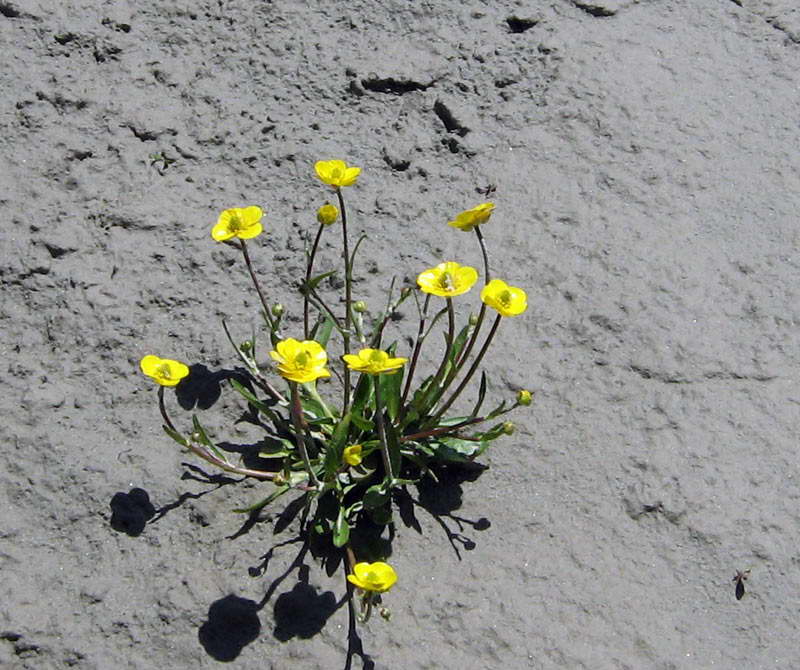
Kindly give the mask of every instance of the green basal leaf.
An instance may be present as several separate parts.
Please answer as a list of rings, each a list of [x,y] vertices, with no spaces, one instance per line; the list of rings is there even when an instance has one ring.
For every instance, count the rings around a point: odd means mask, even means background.
[[[395,422],[399,413],[402,393],[402,386],[405,370],[402,369],[395,373],[387,375],[380,375],[379,381],[381,392],[381,398],[387,410],[391,422]],[[393,350],[390,355],[394,355]]]
[[[479,389],[478,398],[474,407],[472,411],[469,416],[469,418],[474,418],[478,416],[481,407],[484,401],[486,393],[487,387],[487,377],[485,371],[482,371],[480,385]]]
[[[252,391],[235,379],[231,378],[229,381],[231,386],[254,407],[276,425],[281,426],[285,423],[281,417],[266,403],[258,398]]]
[[[353,423],[360,431],[365,432],[371,432],[375,430],[375,426],[374,422],[370,420],[365,418],[359,413],[358,414],[354,410],[351,414],[351,418]]]
[[[401,450],[396,429],[392,422],[385,422],[385,428],[386,438],[392,472],[399,473],[400,471],[402,459],[401,454]]]
[[[168,435],[179,444],[184,447],[188,447],[190,443],[189,440],[177,431],[172,429],[165,425],[162,426],[167,435]]]
[[[194,431],[198,437],[198,441],[205,446],[218,458],[223,461],[228,462],[225,457],[209,438],[205,430],[200,423],[196,415],[192,416]]]
[[[327,345],[335,324],[329,314],[325,313],[320,316],[320,320],[317,322],[312,330],[310,337],[319,343],[324,349]]]
[[[353,394],[352,409],[353,413],[363,416],[365,408],[371,403],[373,392],[373,387],[369,375],[361,374],[357,383]]]
[[[348,413],[336,426],[331,437],[325,445],[324,468],[326,475],[330,475],[336,472],[339,468],[342,462],[342,453],[348,437],[352,414]]]
[[[259,457],[267,459],[282,458],[290,455],[295,451],[295,447],[294,443],[287,439],[267,436],[264,441],[264,445],[258,454]]]
[[[289,490],[289,486],[284,485],[279,487],[264,499],[248,507],[234,509],[233,511],[237,513],[250,513],[259,510],[273,502],[282,495]]]
[[[308,473],[304,470],[297,470],[289,472],[289,485],[293,487],[308,482]]]
[[[460,330],[455,339],[450,351],[448,354],[448,358],[453,365],[463,350],[465,345],[471,328],[469,324],[467,324]]]
[[[363,497],[363,505],[365,510],[372,510],[382,506],[388,502],[390,497],[388,493],[383,482],[380,484],[376,484],[368,488]]]
[[[344,546],[348,543],[350,534],[350,527],[346,519],[344,507],[340,507],[336,522],[335,521],[333,532],[333,543],[338,549]]]
[[[480,442],[450,437],[444,437],[439,440],[435,449],[435,457],[439,460],[447,462],[470,462],[480,453],[485,450],[485,446]]]

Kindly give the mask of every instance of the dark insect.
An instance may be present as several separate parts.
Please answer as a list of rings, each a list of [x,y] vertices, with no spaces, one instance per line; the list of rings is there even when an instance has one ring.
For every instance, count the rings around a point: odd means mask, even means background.
[[[488,197],[495,193],[497,189],[497,184],[489,184],[484,188],[476,188],[477,192],[484,195]]]
[[[741,600],[745,593],[744,581],[746,581],[750,573],[750,569],[742,571],[737,571],[732,580],[736,583],[735,590],[735,596],[737,600]]]

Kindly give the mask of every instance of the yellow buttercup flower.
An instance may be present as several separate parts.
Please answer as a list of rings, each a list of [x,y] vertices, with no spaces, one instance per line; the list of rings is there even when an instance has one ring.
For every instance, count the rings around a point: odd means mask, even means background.
[[[478,272],[471,266],[462,266],[455,262],[450,261],[438,265],[421,273],[418,277],[417,282],[422,291],[441,297],[454,297],[467,292],[477,282]]]
[[[391,357],[383,350],[365,348],[360,350],[357,354],[347,354],[342,357],[351,370],[371,375],[386,374],[394,374],[398,370],[407,362],[408,358],[396,357]]]
[[[351,445],[345,448],[343,452],[343,459],[349,466],[358,466],[362,461],[362,444],[354,444],[356,445]]]
[[[361,171],[359,167],[349,166],[341,160],[316,161],[315,168],[316,172],[321,181],[324,183],[337,188],[354,185]]]
[[[366,591],[381,593],[388,591],[397,581],[397,575],[395,571],[391,566],[384,562],[369,563],[363,562],[355,565],[353,569],[353,573],[347,576],[348,581],[357,587]]]
[[[503,316],[514,316],[523,313],[527,308],[527,300],[525,291],[519,288],[510,286],[503,281],[498,279],[494,279],[485,285],[481,293],[481,300],[488,306],[496,310]]]
[[[214,240],[223,241],[236,237],[242,239],[250,239],[255,237],[263,231],[263,227],[260,221],[263,215],[262,209],[254,205],[242,208],[232,208],[224,210],[219,216],[218,220],[211,233]]]
[[[339,215],[339,211],[338,208],[331,204],[327,203],[320,207],[317,212],[317,220],[322,225],[331,225],[336,221]]]
[[[184,378],[189,375],[189,368],[181,362],[169,359],[162,359],[154,355],[147,355],[142,358],[140,362],[140,366],[143,373],[151,378],[159,384],[163,386],[175,386]]]
[[[494,208],[494,203],[483,203],[471,209],[464,211],[457,215],[453,221],[449,221],[447,224],[458,229],[467,232],[473,230],[476,226],[488,221]]]
[[[271,358],[277,362],[279,372],[285,379],[300,383],[307,383],[322,377],[330,377],[330,372],[326,369],[327,359],[327,354],[321,345],[314,340],[300,341],[290,338],[278,342],[275,350],[270,352]]]

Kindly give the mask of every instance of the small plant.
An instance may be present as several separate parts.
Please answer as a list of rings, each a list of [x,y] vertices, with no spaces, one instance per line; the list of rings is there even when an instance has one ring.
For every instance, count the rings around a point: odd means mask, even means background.
[[[212,238],[239,250],[261,304],[273,367],[260,355],[256,336],[237,345],[224,321],[223,328],[247,373],[229,381],[266,432],[258,455],[273,467],[254,470],[232,461],[212,440],[195,415],[189,432],[178,430],[166,410],[164,388],[177,385],[191,373],[184,363],[149,355],[141,360],[141,370],[159,384],[158,401],[166,433],[187,450],[221,470],[270,482],[266,497],[240,512],[254,513],[288,493],[298,493],[303,502],[302,533],[329,538],[336,551],[343,551],[349,567],[348,582],[360,593],[361,619],[367,620],[374,605],[398,581],[396,571],[369,548],[391,522],[399,490],[426,477],[436,479],[442,465],[472,463],[501,435],[513,433],[514,425],[502,417],[517,407],[531,405],[531,392],[521,389],[514,401],[504,400],[486,411],[487,375],[481,371],[472,410],[452,417],[449,410],[474,378],[503,318],[522,314],[527,308],[525,291],[492,277],[481,226],[490,219],[495,205],[486,202],[457,215],[448,225],[476,235],[483,256],[484,276],[479,312],[458,328],[453,301],[468,293],[478,281],[478,270],[449,260],[419,273],[416,288],[404,287],[396,296],[390,286],[387,309],[371,318],[364,302],[353,299],[353,269],[364,235],[351,248],[343,189],[356,183],[361,170],[338,160],[316,162],[316,175],[336,196],[338,206],[326,203],[317,212],[318,228],[306,255],[305,274],[299,286],[301,302],[292,328],[284,328],[284,307],[270,303],[252,264],[247,241],[263,233],[261,208],[254,206],[224,210],[211,231]],[[313,273],[320,240],[338,221],[341,232],[343,268],[343,315],[319,294],[320,283],[336,272]],[[396,310],[409,299],[415,300],[419,316],[413,348],[399,356],[397,340],[387,343],[387,326]],[[418,376],[422,347],[441,322],[446,346],[437,367]],[[489,312],[495,313],[489,330],[481,338]],[[342,354],[332,361],[327,352],[334,349]],[[356,528],[367,527],[366,534],[350,534]]]

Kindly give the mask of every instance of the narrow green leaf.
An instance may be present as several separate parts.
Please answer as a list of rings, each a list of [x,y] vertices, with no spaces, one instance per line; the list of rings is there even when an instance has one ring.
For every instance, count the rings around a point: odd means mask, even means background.
[[[370,510],[375,509],[386,504],[389,499],[389,495],[385,488],[384,483],[376,484],[368,488],[363,497],[363,501],[364,509]]]
[[[259,510],[273,502],[287,491],[289,490],[289,486],[284,485],[279,487],[264,499],[248,507],[234,509],[233,511],[237,513],[250,513]]]
[[[346,545],[349,541],[350,529],[349,525],[345,517],[345,511],[344,507],[340,507],[336,522],[335,521],[333,532],[333,543],[336,547],[340,548]]]
[[[308,282],[303,284],[301,292],[308,292],[312,291],[325,279],[331,276],[337,274],[335,270],[311,277]]]
[[[179,444],[184,447],[188,447],[190,443],[188,439],[183,436],[182,434],[177,431],[172,429],[165,425],[162,426],[167,435],[168,435]]]
[[[374,422],[370,420],[365,418],[360,414],[353,411],[351,414],[351,418],[353,423],[360,431],[365,432],[370,432],[374,431],[375,427]]]
[[[222,453],[210,439],[207,434],[196,415],[192,416],[194,430],[199,438],[199,442],[205,446],[218,458],[223,461],[227,462],[227,458]]]
[[[478,398],[474,407],[472,411],[469,416],[469,418],[473,418],[477,417],[485,398],[487,387],[487,377],[485,371],[482,371],[480,385],[479,389]]]
[[[379,380],[381,391],[381,397],[392,422],[396,421],[399,412],[402,392],[402,386],[405,370],[402,369],[395,373],[388,375],[381,375]]]

